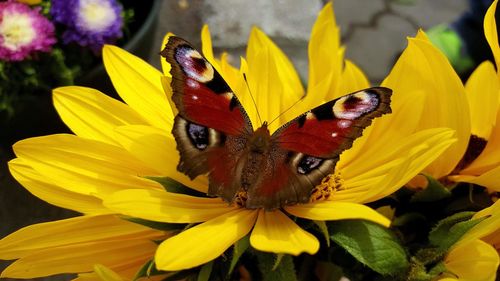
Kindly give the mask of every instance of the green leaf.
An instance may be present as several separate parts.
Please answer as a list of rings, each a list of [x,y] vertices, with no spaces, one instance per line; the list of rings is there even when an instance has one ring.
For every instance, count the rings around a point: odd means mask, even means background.
[[[429,275],[433,277],[435,277],[440,274],[444,272],[446,272],[449,270],[446,267],[444,262],[440,262],[434,266],[430,271],[429,269]]]
[[[431,275],[427,273],[427,270],[424,264],[419,260],[414,257],[411,258],[411,263],[410,268],[405,279],[405,280],[414,281],[427,281],[432,279]]]
[[[260,252],[256,252],[258,262],[258,266],[263,277],[262,281],[295,281],[297,280],[294,266],[293,262],[293,258],[289,255],[284,255],[280,260],[279,266],[273,270],[278,258],[275,254]]]
[[[406,271],[409,265],[405,250],[390,230],[372,222],[360,220],[343,220],[329,223],[330,238],[336,243],[348,252],[361,263],[369,267],[373,270],[383,275],[393,275]]]
[[[177,231],[185,229],[186,225],[188,224],[174,223],[168,223],[152,221],[147,220],[133,217],[122,217],[122,219],[148,227],[154,229],[165,231]]]
[[[423,215],[419,213],[415,212],[409,212],[411,213],[406,213],[394,219],[391,225],[394,227],[400,227],[405,225],[422,223],[426,221],[426,217]]]
[[[195,196],[200,197],[206,197],[206,194],[195,190],[188,187],[180,183],[169,177],[160,177],[148,176],[144,178],[146,178],[155,181],[159,183],[164,187],[166,191],[173,193],[177,193]]]
[[[210,262],[202,266],[199,273],[198,274],[197,281],[208,281],[212,272],[213,265],[213,261]]]
[[[451,196],[451,192],[443,185],[438,181],[432,177],[427,175],[423,175],[427,178],[428,183],[426,188],[414,194],[409,202],[432,202],[440,200]]]
[[[330,247],[330,236],[328,230],[328,228],[325,222],[326,221],[314,221],[314,222],[320,231],[323,235],[327,244],[327,247]]]
[[[285,254],[278,253],[280,254],[276,254],[276,258],[273,266],[271,270],[274,271],[276,271],[280,265],[285,255]]]
[[[232,273],[239,259],[248,248],[249,248],[250,244],[249,239],[249,234],[238,241],[234,244],[232,257],[228,274],[229,275]]]
[[[165,272],[157,270],[153,260],[150,260],[144,264],[136,274],[133,280],[135,280],[134,281],[144,277],[149,277],[162,274],[165,274]]]
[[[193,269],[188,269],[190,270],[184,270],[176,272],[174,272],[170,275],[162,280],[163,281],[175,281],[184,280],[182,281],[189,280],[194,280],[193,277],[196,277],[195,272]]]
[[[438,223],[429,234],[429,239],[430,243],[438,249],[440,253],[444,253],[454,244],[469,230],[487,217],[471,220],[471,219],[475,212],[461,212],[448,217],[438,222]]]

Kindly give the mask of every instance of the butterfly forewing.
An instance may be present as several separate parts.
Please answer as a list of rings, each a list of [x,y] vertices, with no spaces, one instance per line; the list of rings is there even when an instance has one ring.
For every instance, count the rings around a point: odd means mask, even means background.
[[[172,82],[172,87],[173,93],[172,98],[181,116],[185,119],[203,126],[212,128],[223,133],[231,135],[239,135],[243,131],[252,132],[252,127],[250,121],[235,94],[221,76],[209,62],[195,49],[186,41],[178,37],[171,36],[165,48],[161,53],[166,59],[171,66]]]
[[[279,143],[281,148],[321,158],[332,158],[336,157],[343,151],[351,147],[354,140],[362,134],[363,129],[371,124],[372,119],[391,112],[390,103],[391,90],[383,87],[375,87],[349,94],[328,102],[309,111],[301,115],[279,128],[272,136],[273,140]]]

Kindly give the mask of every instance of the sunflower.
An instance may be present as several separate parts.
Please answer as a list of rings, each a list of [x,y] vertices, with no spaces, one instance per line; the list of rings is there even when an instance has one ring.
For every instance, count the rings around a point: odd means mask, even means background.
[[[71,191],[52,182],[25,163],[20,157],[9,162],[10,171],[17,180],[33,194],[52,204],[77,211],[84,215],[73,218],[31,225],[19,230],[0,240],[0,258],[5,260],[18,259],[2,272],[1,277],[24,278],[28,279],[43,276],[65,273],[84,273],[91,280],[95,275],[94,264],[105,264],[123,276],[132,278],[140,268],[156,250],[157,246],[152,240],[163,239],[168,236],[165,232],[152,229],[147,227],[123,220],[102,206],[102,202],[96,197]]]
[[[500,170],[500,111],[498,94],[500,89],[500,85],[495,68],[490,62],[484,62],[476,69],[464,86],[443,54],[433,46],[423,31],[419,31],[416,37],[409,39],[409,46],[403,53],[382,85],[393,89],[395,95],[412,96],[419,96],[424,111],[418,125],[414,128],[418,130],[442,126],[454,129],[457,140],[422,172],[448,184],[452,182],[467,182],[484,186],[494,191],[500,191],[500,186],[498,181]],[[498,43],[495,16],[496,0],[489,9],[485,17],[485,34],[498,64],[500,49]]]
[[[365,219],[387,226],[389,221],[362,204],[376,200],[392,193],[427,165],[453,142],[450,130],[436,128],[413,133],[415,116],[421,115],[419,109],[412,106],[414,100],[400,101],[409,111],[395,110],[393,114],[383,118],[388,125],[384,130],[383,140],[395,139],[389,142],[367,144],[367,139],[378,138],[374,131],[368,131],[354,146],[352,150],[342,155],[335,172],[324,180],[317,190],[322,190],[321,199],[310,203],[284,207],[275,211],[253,210],[225,204],[220,199],[174,194],[163,191],[134,189],[118,191],[105,199],[105,206],[120,213],[149,220],[171,223],[200,223],[160,243],[155,259],[158,269],[172,271],[190,268],[209,262],[219,256],[236,242],[250,233],[250,242],[253,248],[261,251],[297,255],[304,252],[311,254],[318,252],[319,242],[316,237],[299,227],[289,216],[315,220]],[[202,30],[202,49],[205,56],[222,75],[238,96],[254,124],[258,122],[256,110],[252,107],[249,92],[254,93],[260,116],[265,120],[271,120],[303,96],[304,91],[299,79],[289,60],[265,34],[255,27],[251,32],[246,55],[239,70],[230,65],[225,54],[218,60],[213,56],[208,28]],[[308,89],[305,98],[269,129],[274,130],[287,121],[310,108],[349,92],[368,87],[367,79],[354,64],[347,62],[344,67],[343,50],[338,41],[338,30],[333,17],[332,5],[328,3],[323,10],[313,28],[309,49],[311,65]],[[148,158],[153,162],[167,161],[153,149],[148,157],[138,155],[144,153],[144,147],[172,146],[172,137],[167,135],[170,129],[145,136],[136,136],[131,146],[136,147],[137,158]],[[163,63],[167,95],[171,94],[169,86],[169,64]],[[169,138],[170,142],[160,140],[159,133]],[[158,139],[153,146],[146,144],[152,139]],[[184,180],[184,175],[179,178],[172,174],[172,178],[179,181]],[[247,76],[248,88],[243,78],[243,72]],[[205,177],[200,177],[196,180],[207,181]],[[115,69],[124,69],[117,65]],[[363,144],[363,150],[358,149]]]
[[[33,174],[40,186],[20,180],[33,194],[63,207],[70,207],[73,202],[79,202],[83,217],[93,221],[93,210],[112,216],[119,215],[166,223],[188,224],[188,228],[177,233],[148,230],[160,236],[130,234],[141,241],[161,241],[157,248],[149,252],[149,259],[154,258],[158,270],[173,271],[196,267],[217,258],[233,244],[248,235],[252,247],[260,251],[284,254],[317,253],[320,244],[318,238],[297,225],[294,217],[317,221],[352,219],[364,219],[389,227],[390,220],[363,204],[385,197],[401,187],[455,142],[452,130],[438,126],[417,130],[418,121],[423,109],[415,104],[421,101],[418,96],[406,98],[394,96],[393,113],[377,119],[354,144],[352,149],[342,154],[335,170],[317,188],[321,196],[309,203],[284,207],[278,210],[247,209],[225,203],[219,198],[191,195],[207,192],[208,180],[204,175],[191,180],[176,169],[179,158],[171,132],[176,109],[170,105],[167,96],[171,95],[169,65],[162,60],[163,74],[138,58],[117,47],[105,46],[103,50],[104,64],[116,90],[125,103],[114,100],[93,89],[73,86],[54,89],[54,104],[62,119],[75,135],[53,135],[22,140],[13,146],[17,157],[9,165],[19,180]],[[292,64],[279,48],[262,32],[255,27],[251,32],[246,56],[239,70],[230,65],[226,53],[218,60],[213,55],[208,27],[204,27],[202,34],[202,49],[205,56],[221,74],[238,96],[254,124],[258,123],[248,90],[254,94],[260,116],[269,121],[305,95],[305,91]],[[309,46],[310,68],[307,96],[270,127],[271,131],[308,109],[347,93],[368,87],[367,79],[353,63],[345,61],[331,4],[326,4],[314,25]],[[11,250],[12,254],[0,257],[7,259],[17,259],[2,276],[28,278],[64,272],[90,272],[93,268],[59,268],[48,273],[49,264],[42,259],[29,259],[27,263],[23,254],[15,251],[25,243],[8,242],[20,240],[23,235],[46,235],[47,229],[34,231],[28,226],[0,241],[0,249]],[[120,264],[90,258],[81,260],[82,264],[102,264],[97,274],[122,274]],[[67,250],[56,241],[49,245],[34,241],[28,245],[46,250],[57,249],[66,259],[78,256],[72,248]],[[166,191],[160,181],[169,178],[193,190],[190,195]],[[58,234],[67,238],[68,244],[79,244],[69,232],[82,230],[68,227],[60,230]],[[21,163],[25,169],[15,170],[16,163]],[[139,254],[138,250],[130,249],[126,254]],[[243,72],[248,79],[248,88],[243,78]],[[23,275],[31,267],[31,276]]]
[[[471,135],[467,153],[450,179],[457,182],[468,182],[486,187],[492,191],[500,192],[500,183],[498,180],[500,176],[500,101],[499,97],[500,89],[500,73],[497,71],[500,63],[500,47],[498,43],[497,28],[495,17],[495,13],[498,1],[494,1],[485,15],[484,24],[485,35],[489,44],[495,59],[496,67],[491,63],[487,61],[481,64],[473,73],[467,82],[466,87],[467,95],[471,112]]]
[[[490,281],[496,280],[496,275],[500,262],[499,254],[500,248],[500,201],[496,201],[493,205],[475,214],[472,219],[479,219],[483,218],[483,220],[471,229],[453,246],[444,259],[444,264],[447,271],[439,280],[467,280]]]

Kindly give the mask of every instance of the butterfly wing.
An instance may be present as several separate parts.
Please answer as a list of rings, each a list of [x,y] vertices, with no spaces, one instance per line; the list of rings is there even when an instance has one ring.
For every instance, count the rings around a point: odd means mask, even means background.
[[[354,140],[362,135],[362,130],[371,124],[372,119],[391,112],[390,103],[391,90],[383,87],[375,87],[347,95],[331,101],[302,114],[278,129],[271,137],[271,148],[264,170],[265,172],[254,187],[248,191],[247,207],[273,209],[288,204],[308,202],[314,187],[320,183],[323,178],[332,173],[341,153],[352,146]]]
[[[230,202],[239,188],[237,177],[240,160],[249,136],[252,132],[252,125],[244,109],[234,93],[213,66],[195,49],[186,41],[178,37],[171,36],[161,54],[171,66],[172,86],[173,93],[171,98],[178,110],[178,114],[174,120],[173,133],[177,143],[177,148],[180,153],[180,161],[177,169],[186,174],[192,179],[199,175],[208,173],[210,182],[209,195],[220,196]]]

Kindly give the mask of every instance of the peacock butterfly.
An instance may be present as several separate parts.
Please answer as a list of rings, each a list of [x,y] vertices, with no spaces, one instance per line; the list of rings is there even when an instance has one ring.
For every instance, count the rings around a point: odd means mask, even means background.
[[[328,102],[302,114],[282,126],[271,135],[265,121],[261,127],[254,131],[249,118],[233,91],[211,64],[190,44],[181,38],[171,36],[161,54],[171,66],[173,96],[171,98],[178,111],[172,130],[181,159],[176,169],[193,179],[199,175],[208,174],[209,180],[208,196],[218,196],[231,203],[237,201],[247,208],[262,208],[270,210],[286,205],[309,202],[312,191],[328,174],[332,173],[341,153],[352,146],[354,140],[362,134],[362,130],[371,124],[372,119],[391,112],[390,105],[391,90],[383,87],[375,87],[352,93]]]

